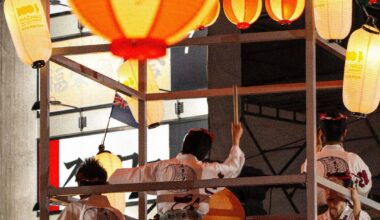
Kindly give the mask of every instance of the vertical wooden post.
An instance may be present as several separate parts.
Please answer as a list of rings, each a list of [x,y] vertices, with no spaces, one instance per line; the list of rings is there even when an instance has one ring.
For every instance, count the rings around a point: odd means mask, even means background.
[[[237,125],[239,121],[239,116],[238,99],[239,99],[238,92],[238,87],[237,85],[233,85],[233,115],[234,121],[233,119],[234,125]]]
[[[316,47],[315,26],[313,16],[313,11],[312,0],[307,0],[305,13],[306,13],[305,25],[306,33],[306,120],[307,154],[307,180],[306,184],[307,190],[307,219],[311,220],[313,219],[317,219],[317,196],[316,173],[315,160],[316,152],[315,148],[316,144],[316,79]]]
[[[39,188],[39,196],[40,218],[42,220],[49,220],[49,199],[48,195],[49,179],[49,135],[50,137],[49,130],[50,125],[49,122],[49,96],[50,90],[49,86],[50,82],[49,71],[49,63],[47,62],[45,66],[41,69],[40,78],[40,131],[39,158],[38,176]],[[42,0],[42,4],[44,8],[47,21],[49,28],[50,26],[50,4],[49,0]]]
[[[147,158],[147,124],[146,101],[140,99],[138,107],[139,113],[138,123],[139,123],[138,129],[139,129],[139,166],[145,165]],[[138,68],[139,92],[146,94],[147,82],[147,60],[143,61],[139,61]],[[147,218],[147,198],[145,192],[139,192],[139,219],[143,220]]]

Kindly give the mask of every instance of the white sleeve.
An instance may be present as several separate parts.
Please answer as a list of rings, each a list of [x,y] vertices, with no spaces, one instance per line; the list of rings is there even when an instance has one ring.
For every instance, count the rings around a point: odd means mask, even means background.
[[[368,213],[362,210],[360,213],[359,218],[359,220],[370,220],[371,218]]]
[[[358,155],[354,154],[352,154],[350,160],[352,159],[352,165],[353,179],[354,183],[357,187],[358,192],[360,195],[367,196],[372,187],[372,176],[370,171],[368,167],[364,162]]]
[[[75,208],[75,205],[78,203],[71,203],[62,211],[57,220],[74,220],[78,219],[80,212],[80,211],[77,212]]]
[[[135,183],[148,182],[155,182],[156,180],[156,171],[159,165],[160,160],[159,162],[152,163],[142,166],[134,168],[121,168],[116,170],[110,177],[108,181],[111,184]]]
[[[237,145],[235,145],[231,147],[230,153],[227,159],[222,163],[205,163],[204,166],[202,175],[202,179],[219,178],[233,178],[237,177],[240,173],[244,165],[245,161],[245,155]]]

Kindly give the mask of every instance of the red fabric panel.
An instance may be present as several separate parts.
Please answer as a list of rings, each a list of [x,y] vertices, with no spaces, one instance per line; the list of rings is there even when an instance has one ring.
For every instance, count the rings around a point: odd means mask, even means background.
[[[59,140],[51,140],[50,143],[50,168],[49,172],[50,184],[55,187],[59,187]],[[49,209],[51,211],[57,211],[59,210],[59,206],[50,206]]]

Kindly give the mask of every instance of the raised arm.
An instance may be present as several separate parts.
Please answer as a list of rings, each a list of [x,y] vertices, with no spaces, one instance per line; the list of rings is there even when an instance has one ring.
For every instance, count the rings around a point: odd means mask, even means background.
[[[245,162],[245,156],[239,146],[241,137],[243,133],[243,129],[240,123],[236,125],[231,124],[232,146],[228,158],[222,163],[209,163],[205,164],[205,168],[203,172],[203,178],[232,178],[237,177],[240,173],[243,166]]]
[[[117,169],[110,177],[108,181],[111,184],[119,184],[130,183],[151,182],[155,182],[156,180],[156,171],[159,165],[159,163],[155,162],[157,163],[152,163],[142,166],[134,168],[125,168]]]

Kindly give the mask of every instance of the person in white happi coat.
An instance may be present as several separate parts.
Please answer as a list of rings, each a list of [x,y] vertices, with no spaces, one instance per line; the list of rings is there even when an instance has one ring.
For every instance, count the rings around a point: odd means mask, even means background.
[[[350,176],[342,175],[339,173],[334,174],[330,174],[329,180],[334,182],[337,184],[342,185],[350,189],[351,193],[351,197],[352,203],[350,201],[340,197],[339,194],[332,190],[327,189],[324,191],[326,194],[328,208],[326,212],[318,216],[318,220],[369,220],[371,219],[367,212],[363,211],[361,208],[361,204],[356,188],[353,187],[353,184]]]
[[[347,116],[338,112],[333,112],[329,113],[320,114],[320,128],[318,129],[316,163],[318,175],[327,178],[333,173],[345,173],[350,176],[353,183],[357,188],[358,193],[363,196],[367,196],[372,186],[371,173],[365,162],[355,153],[345,151],[343,147],[343,141],[347,134]],[[318,204],[321,213],[327,208],[326,203],[325,193],[321,187],[318,187]],[[301,168],[301,172],[306,172],[306,161]]]
[[[239,146],[243,130],[240,123],[236,125],[231,124],[232,138],[232,146],[228,158],[222,163],[208,163],[202,162],[210,151],[213,140],[213,135],[205,129],[191,129],[185,137],[182,148],[182,152],[172,159],[168,160],[160,161],[135,168],[124,168],[116,170],[111,176],[109,180],[110,184],[149,182],[174,181],[180,181],[219,178],[234,178],[238,176],[245,162],[245,156]],[[207,214],[209,209],[208,204],[209,195],[210,197],[217,189],[202,188],[204,189],[163,190],[156,192],[157,196],[157,207],[160,215],[160,219],[201,219],[203,215]]]
[[[81,200],[77,202],[73,202],[68,205],[63,211],[58,218],[58,220],[125,220],[124,215],[118,210],[112,207],[109,202],[106,196],[98,194],[93,194],[89,195],[80,195]],[[102,185],[107,184],[107,174],[106,170],[102,167],[96,159],[92,158],[87,158],[79,168],[76,175],[76,181],[79,186]]]

